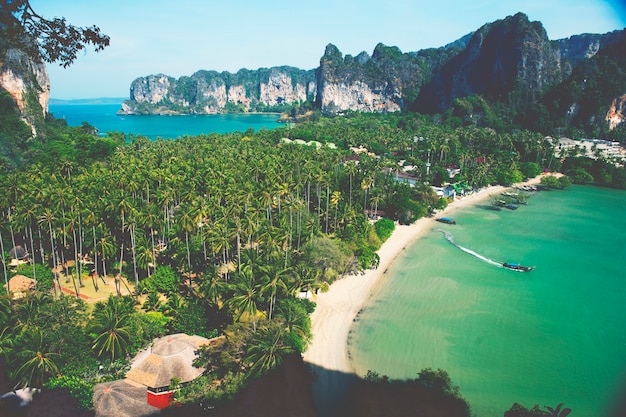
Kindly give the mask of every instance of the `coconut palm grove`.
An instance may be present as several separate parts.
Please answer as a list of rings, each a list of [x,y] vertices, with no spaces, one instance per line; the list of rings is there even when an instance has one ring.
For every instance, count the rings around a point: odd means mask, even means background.
[[[518,126],[487,126],[464,121],[452,114],[426,116],[410,112],[384,115],[352,113],[328,118],[306,106],[307,114],[295,124],[275,129],[155,140],[113,132],[101,135],[87,123],[74,128],[48,114],[40,123],[36,137],[20,117],[20,112],[9,93],[1,90],[0,241],[2,255],[0,311],[0,386],[3,392],[25,387],[70,394],[78,409],[92,414],[95,384],[124,378],[132,357],[159,337],[180,332],[218,341],[200,349],[197,366],[206,369],[202,376],[181,387],[173,380],[175,408],[213,415],[239,395],[306,350],[311,334],[310,315],[315,308],[315,293],[326,290],[338,277],[378,266],[377,250],[397,224],[409,224],[448,204],[431,188],[452,182],[467,190],[491,184],[512,184],[546,171],[563,171],[567,174],[551,188],[591,180],[624,187],[624,170],[605,160],[572,154],[556,156],[553,140]],[[426,402],[434,398],[450,406],[428,415],[470,415],[470,408],[443,370],[416,370],[416,380],[393,383],[373,370],[360,383],[369,397],[384,405],[393,389]],[[517,405],[507,415],[544,415]],[[105,47],[106,38],[82,38],[82,43]],[[14,4],[28,2],[2,2],[2,8]],[[43,59],[54,61],[59,57],[43,55]],[[369,411],[354,408],[355,416]]]

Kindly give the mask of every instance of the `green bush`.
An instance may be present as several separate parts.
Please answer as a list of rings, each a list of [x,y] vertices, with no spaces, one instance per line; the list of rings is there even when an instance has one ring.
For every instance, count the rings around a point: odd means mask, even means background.
[[[167,294],[178,292],[180,281],[179,275],[169,266],[158,266],[155,271],[154,274],[140,282],[140,292],[149,292],[156,291]]]
[[[60,376],[49,380],[45,387],[48,389],[63,388],[68,389],[71,397],[77,399],[80,406],[85,409],[91,409],[93,406],[92,400],[93,396],[93,385],[87,382],[83,379],[76,376],[66,376],[62,375]]]
[[[22,264],[17,268],[17,273],[32,279],[36,278],[37,282],[37,289],[42,292],[47,292],[53,288],[53,275],[52,271],[48,266],[37,264],[35,264],[35,268],[33,272],[33,265]]]
[[[395,224],[392,220],[384,218],[380,218],[374,225],[376,232],[381,242],[385,242],[392,234],[395,229]]]

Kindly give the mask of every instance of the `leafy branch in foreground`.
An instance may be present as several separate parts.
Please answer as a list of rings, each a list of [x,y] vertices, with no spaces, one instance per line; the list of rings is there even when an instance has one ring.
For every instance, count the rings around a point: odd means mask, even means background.
[[[94,25],[87,27],[78,27],[68,23],[65,18],[58,18],[48,19],[35,12],[30,4],[29,0],[0,0],[0,25],[4,27],[8,44],[23,50],[32,57],[39,57],[50,63],[57,62],[64,67],[69,67],[77,57],[78,53],[91,44],[96,52],[102,51],[110,43],[110,37],[100,32],[100,28]]]

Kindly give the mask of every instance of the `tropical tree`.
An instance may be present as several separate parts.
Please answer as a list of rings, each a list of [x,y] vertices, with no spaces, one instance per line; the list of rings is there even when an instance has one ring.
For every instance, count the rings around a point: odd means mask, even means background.
[[[263,269],[264,279],[267,283],[261,287],[261,294],[265,295],[269,292],[269,303],[268,320],[272,319],[273,308],[276,301],[276,296],[279,289],[286,291],[287,289],[286,280],[289,276],[289,270],[285,269],[280,270],[272,266],[268,266]]]
[[[288,333],[287,329],[279,323],[269,322],[268,324],[256,330],[251,339],[246,352],[245,361],[250,367],[250,372],[254,375],[262,375],[275,368],[281,364],[286,356],[297,351],[286,340]]]
[[[41,388],[49,378],[58,374],[59,370],[55,360],[60,355],[55,352],[49,352],[42,330],[38,328],[29,328],[19,336],[19,342],[21,347],[20,351],[17,355],[21,365],[16,371],[15,376],[21,383],[23,387]]]
[[[112,360],[123,358],[127,353],[130,346],[131,338],[129,322],[130,315],[123,306],[123,301],[117,298],[110,296],[107,302],[94,311],[94,315],[90,330],[96,335],[93,343],[92,348],[98,356],[104,358],[108,357]]]
[[[237,281],[232,287],[234,293],[232,297],[228,299],[225,303],[226,306],[231,308],[234,313],[235,320],[240,320],[245,313],[252,318],[253,323],[256,323],[256,317],[258,310],[258,305],[260,302],[260,294],[261,288],[260,284],[256,283],[249,267],[244,266],[241,273],[238,276]]]
[[[544,407],[550,412],[549,416],[554,417],[565,417],[569,415],[572,410],[571,409],[566,407],[562,409],[563,403],[559,403],[556,408],[553,408],[548,406]]]
[[[31,56],[40,57],[48,62],[59,62],[62,66],[67,67],[71,65],[83,49],[88,45],[92,45],[96,52],[100,51],[109,45],[110,39],[107,35],[102,34],[97,26],[83,27],[77,27],[67,23],[65,18],[46,19],[34,11],[29,0],[1,0],[0,5],[0,22],[6,26],[6,35],[10,44],[15,45],[24,50]]]

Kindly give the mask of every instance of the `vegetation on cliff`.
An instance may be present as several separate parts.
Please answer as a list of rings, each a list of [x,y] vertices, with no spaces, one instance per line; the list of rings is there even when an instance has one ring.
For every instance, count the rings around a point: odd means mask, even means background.
[[[4,160],[0,174],[0,244],[6,295],[0,297],[0,378],[5,388],[21,385],[46,389],[67,388],[88,408],[93,384],[124,376],[130,356],[162,334],[178,332],[221,337],[217,345],[204,349],[198,363],[207,367],[208,373],[177,394],[177,404],[209,410],[233,405],[229,401],[264,375],[271,375],[304,350],[311,336],[309,315],[315,304],[297,297],[301,292],[322,290],[341,275],[378,265],[375,252],[389,234],[392,220],[408,224],[446,204],[430,187],[456,181],[479,187],[489,184],[511,184],[544,169],[560,169],[552,143],[538,133],[507,127],[498,130],[472,123],[468,111],[433,118],[412,113],[383,115],[348,113],[344,117],[322,118],[287,129],[190,137],[165,142],[113,133],[101,139],[89,124],[74,128],[48,117],[45,137],[29,136],[6,95],[0,95]],[[443,371],[422,370],[416,380],[394,383],[371,373],[362,387],[372,408],[353,403],[356,416],[388,406],[390,398],[403,398],[398,404],[441,404],[441,399],[451,402],[455,415],[468,415],[469,409]],[[623,178],[623,168],[604,169],[606,162],[586,166],[586,159],[566,159],[562,166],[586,182],[591,174],[598,182]],[[17,275],[33,278],[36,288],[17,298],[10,295],[9,278]],[[479,99],[457,102],[457,110],[483,108],[486,122],[494,119],[485,103]],[[396,60],[403,56],[397,49],[380,46],[372,60]],[[28,262],[14,269],[8,268],[19,247],[28,253]],[[113,293],[90,306],[83,300]],[[408,172],[413,183],[406,182],[399,173]],[[369,221],[382,214],[387,220]]]

